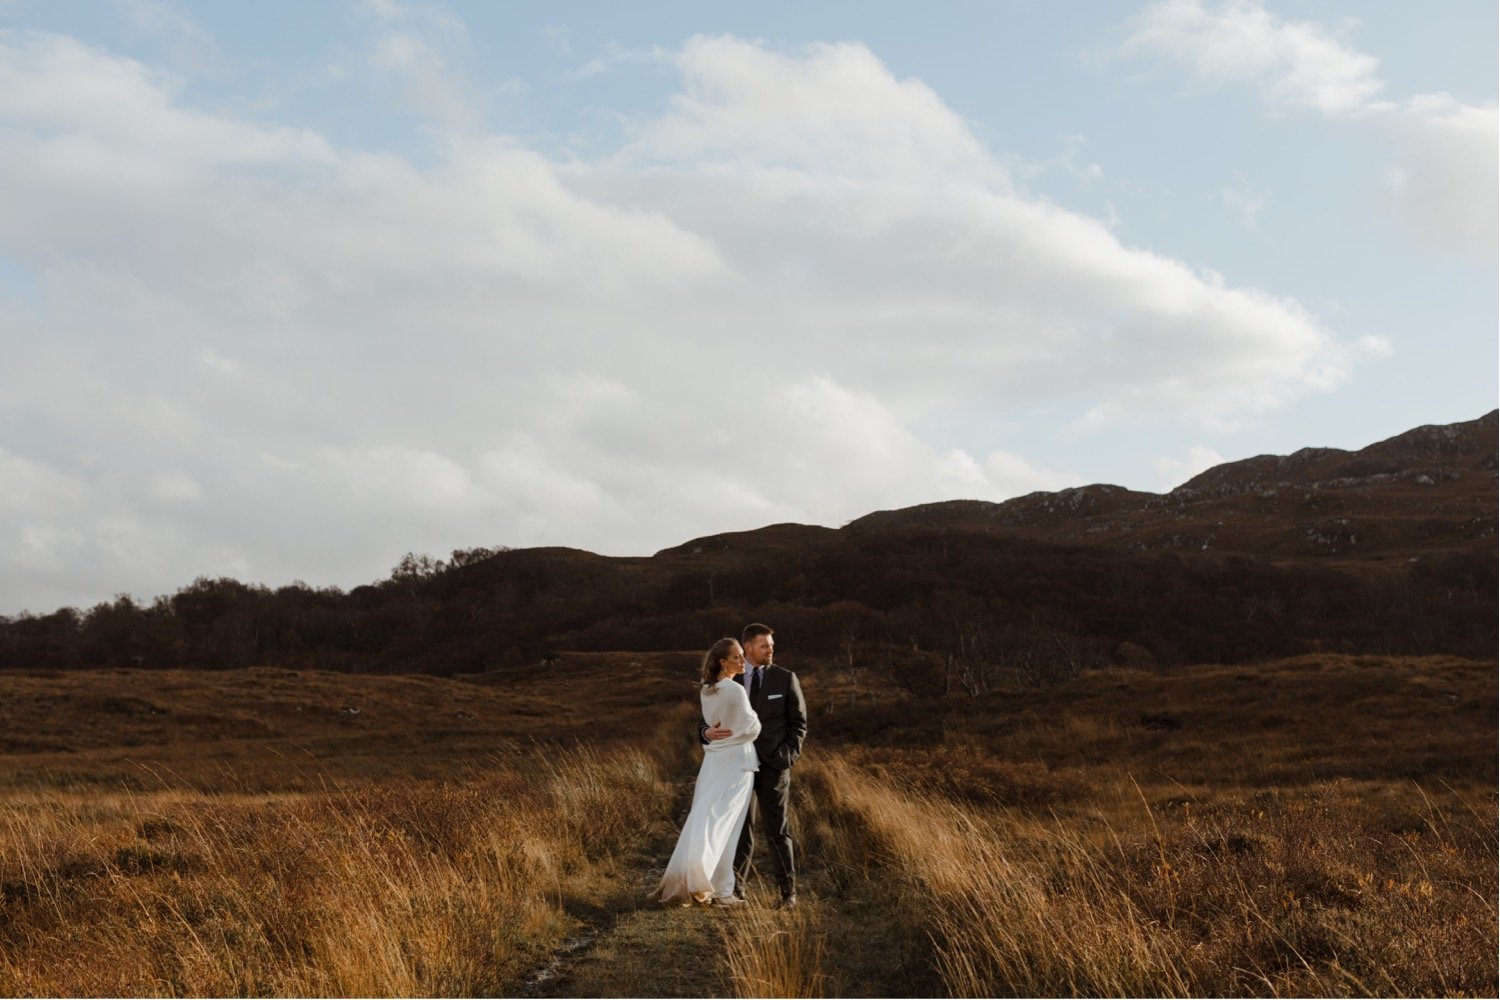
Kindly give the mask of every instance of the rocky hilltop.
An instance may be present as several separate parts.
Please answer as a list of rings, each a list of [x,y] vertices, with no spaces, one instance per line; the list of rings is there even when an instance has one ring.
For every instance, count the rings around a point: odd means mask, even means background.
[[[1457,424],[1423,426],[1353,452],[1334,448],[1306,448],[1285,456],[1264,455],[1214,466],[1164,495],[1102,484],[1031,494],[1000,503],[953,501],[875,513],[851,522],[847,531],[875,531],[914,526],[958,528],[1132,551],[1175,549],[1227,552],[1281,559],[1405,560],[1444,551],[1494,545],[1496,525],[1497,411]]]

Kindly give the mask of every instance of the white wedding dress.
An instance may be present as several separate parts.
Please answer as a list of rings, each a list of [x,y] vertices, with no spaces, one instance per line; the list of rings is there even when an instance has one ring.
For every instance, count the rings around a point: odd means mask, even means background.
[[[705,686],[700,695],[704,721],[732,730],[732,736],[706,744],[696,784],[691,809],[661,881],[658,898],[663,902],[687,903],[731,896],[734,886],[733,856],[750,803],[754,773],[760,765],[753,744],[762,727],[751,707],[745,687],[729,678],[711,687]]]

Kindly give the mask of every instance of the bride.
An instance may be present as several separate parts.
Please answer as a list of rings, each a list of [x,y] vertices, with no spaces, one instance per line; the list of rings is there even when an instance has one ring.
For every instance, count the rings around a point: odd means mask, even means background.
[[[695,901],[724,906],[745,905],[744,898],[734,896],[733,855],[748,812],[755,771],[760,767],[753,743],[761,729],[761,722],[751,707],[746,689],[734,680],[746,669],[743,648],[731,637],[717,641],[704,657],[700,698],[704,720],[732,731],[732,736],[706,744],[696,784],[691,809],[659,886],[659,901],[687,905]]]

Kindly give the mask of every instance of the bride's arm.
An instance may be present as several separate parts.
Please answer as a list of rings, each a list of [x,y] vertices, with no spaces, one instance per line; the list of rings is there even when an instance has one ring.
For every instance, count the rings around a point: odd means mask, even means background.
[[[735,685],[739,692],[739,696],[735,701],[735,711],[739,725],[735,727],[737,737],[743,737],[743,742],[752,742],[758,737],[761,731],[761,721],[750,705],[748,693],[739,685]]]

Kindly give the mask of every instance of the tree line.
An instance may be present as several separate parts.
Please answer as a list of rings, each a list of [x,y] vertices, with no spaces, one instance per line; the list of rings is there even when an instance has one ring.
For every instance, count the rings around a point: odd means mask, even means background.
[[[0,670],[112,667],[224,669],[259,665],[369,673],[472,673],[538,662],[557,650],[648,650],[698,648],[754,618],[774,623],[788,651],[886,675],[920,693],[980,692],[1004,679],[1039,683],[1094,666],[1245,662],[1321,649],[1364,653],[1493,656],[1496,645],[1497,562],[1489,552],[1435,554],[1413,563],[1356,571],[1311,563],[1279,565],[1247,558],[1116,552],[938,528],[831,532],[829,538],[768,550],[687,555],[678,550],[648,559],[616,559],[568,549],[460,549],[447,560],[408,554],[383,581],[346,591],[297,583],[275,589],[225,578],[203,578],[146,604],[124,596],[87,608],[0,618]]]

